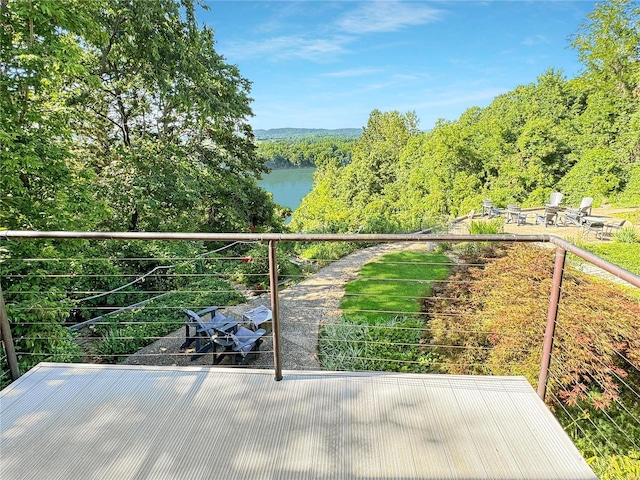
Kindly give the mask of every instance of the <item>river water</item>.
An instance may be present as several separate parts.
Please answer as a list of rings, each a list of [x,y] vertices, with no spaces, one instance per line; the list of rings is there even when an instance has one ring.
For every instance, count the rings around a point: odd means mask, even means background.
[[[259,186],[272,193],[276,203],[290,208],[294,210],[298,207],[303,197],[311,191],[313,182],[312,177],[315,168],[290,168],[288,169],[274,169],[268,174],[263,175],[263,179],[258,181]]]

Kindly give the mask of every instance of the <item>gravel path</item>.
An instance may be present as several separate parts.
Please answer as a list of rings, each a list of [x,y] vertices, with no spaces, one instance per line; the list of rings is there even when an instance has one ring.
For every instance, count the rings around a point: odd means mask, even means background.
[[[396,244],[382,244],[357,251],[323,268],[311,277],[280,292],[279,301],[281,332],[282,364],[284,370],[320,370],[317,354],[317,345],[319,326],[333,321],[340,315],[339,304],[343,294],[343,285],[357,276],[361,266],[387,253],[403,250],[429,250],[429,243],[398,243]],[[212,363],[212,353],[206,353],[195,358],[189,351],[181,354],[179,350],[185,338],[185,329],[181,328],[130,356],[122,363],[137,365],[208,365]],[[273,368],[273,347],[272,338],[268,333],[260,349],[260,354],[249,361],[248,366],[255,368]],[[270,298],[267,294],[251,298],[246,303],[227,308],[224,313],[240,319],[243,313],[259,305],[270,306]]]

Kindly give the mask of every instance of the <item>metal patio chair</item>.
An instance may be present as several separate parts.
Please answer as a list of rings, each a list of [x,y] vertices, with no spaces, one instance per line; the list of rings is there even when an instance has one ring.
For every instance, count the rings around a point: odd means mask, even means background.
[[[184,352],[195,340],[195,354],[204,353],[213,343],[214,338],[220,333],[234,333],[237,329],[239,322],[231,317],[227,317],[218,311],[219,307],[213,306],[197,312],[183,308],[185,315],[185,325],[186,335],[185,342],[179,349]],[[206,345],[201,345],[201,339],[207,340]],[[194,334],[190,335],[190,328],[193,328]]]
[[[583,232],[582,231],[583,238],[588,239],[590,233],[594,233],[596,238],[602,240],[605,226],[605,219],[595,217],[591,217],[587,216],[584,220],[582,224]]]
[[[617,219],[615,220],[606,222],[600,236],[601,239],[604,239],[604,237],[613,237],[613,234],[622,228],[627,221],[624,219]]]

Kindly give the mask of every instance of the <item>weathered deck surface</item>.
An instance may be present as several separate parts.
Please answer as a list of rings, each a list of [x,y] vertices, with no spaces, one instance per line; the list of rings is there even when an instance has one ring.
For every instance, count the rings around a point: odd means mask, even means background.
[[[275,382],[271,371],[193,367],[149,367],[41,364],[1,392],[0,476],[5,480],[50,478],[79,479],[276,479],[297,478],[330,479],[592,479],[596,478],[546,407],[524,378],[434,375],[286,372],[282,382]]]

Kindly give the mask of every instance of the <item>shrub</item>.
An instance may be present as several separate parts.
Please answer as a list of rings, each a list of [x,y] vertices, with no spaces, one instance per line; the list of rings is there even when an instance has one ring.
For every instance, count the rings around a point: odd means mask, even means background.
[[[614,233],[613,237],[617,242],[626,243],[636,243],[640,241],[636,230],[632,227],[625,227]]]
[[[418,348],[423,329],[423,322],[419,319],[404,316],[380,317],[375,321],[364,317],[348,317],[343,316],[334,324],[324,326],[320,331],[319,342],[320,363],[323,369],[330,370],[363,371],[384,371],[426,373],[432,371],[431,365],[437,357],[436,355],[424,355]]]
[[[636,399],[640,384],[640,375],[636,367],[640,361],[640,303],[625,294],[625,289],[579,273],[567,267],[564,274],[559,315],[556,330],[547,398],[553,405],[557,417],[600,478],[632,479],[638,468],[637,438],[640,434],[640,406]],[[474,267],[460,265],[449,278],[454,281],[438,288],[434,293],[436,300],[425,301],[425,311],[430,312],[429,332],[433,343],[452,347],[440,347],[435,351],[442,356],[442,365],[447,373],[514,375],[525,375],[534,387],[537,383],[553,267],[553,252],[520,244],[494,251],[495,258],[469,258],[463,260]]]
[[[604,457],[592,457],[587,460],[590,466],[600,480],[631,480],[640,478],[640,452],[632,452],[628,455],[611,455]]]
[[[348,242],[315,242],[313,243],[301,243],[297,246],[300,255],[305,258],[319,262],[320,264],[329,263],[332,261],[337,260],[361,248],[364,245]]]
[[[455,281],[446,284],[439,300],[424,304],[431,315],[430,330],[434,343],[468,348],[441,349],[451,373],[489,373],[503,375],[524,375],[536,386],[544,334],[553,267],[553,254],[545,249],[516,245],[506,249],[500,258],[490,259],[484,268],[460,268],[449,277]],[[595,407],[605,407],[618,397],[618,377],[621,370],[632,377],[637,373],[620,365],[620,354],[636,364],[640,361],[640,304],[626,296],[620,288],[591,278],[567,268],[564,275],[561,308],[555,340],[554,360],[563,369],[550,380],[549,391],[570,405],[588,398]],[[589,395],[596,389],[598,395]]]
[[[470,225],[469,230],[471,234],[499,234],[504,232],[504,220],[500,218],[496,218],[491,220],[485,220],[471,221]]]

